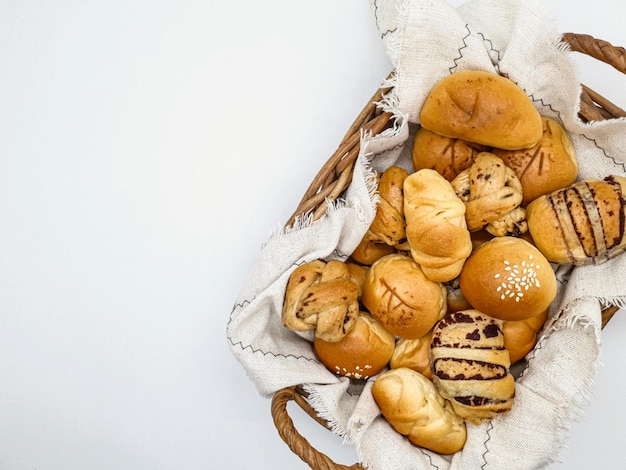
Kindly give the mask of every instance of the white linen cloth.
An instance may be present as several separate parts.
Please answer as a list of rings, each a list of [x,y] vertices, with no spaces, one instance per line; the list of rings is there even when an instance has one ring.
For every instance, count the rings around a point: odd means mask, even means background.
[[[429,90],[441,78],[460,69],[481,69],[505,75],[524,89],[542,115],[559,119],[570,132],[577,152],[581,178],[626,174],[626,121],[621,119],[583,124],[577,117],[580,89],[577,69],[553,22],[552,14],[539,0],[473,0],[456,9],[443,0],[370,0],[383,43],[396,70],[392,91],[380,105],[395,114],[395,127],[377,136],[363,135],[351,185],[342,199],[331,204],[326,215],[314,223],[305,217],[292,228],[278,231],[267,240],[232,310],[226,330],[230,348],[262,395],[269,397],[276,391],[289,385],[306,384],[316,411],[330,422],[335,433],[356,446],[361,463],[369,469],[541,469],[554,461],[567,437],[568,422],[578,416],[591,388],[600,356],[600,301],[607,305],[626,306],[626,254],[600,265],[558,270],[559,294],[552,306],[550,318],[517,381],[513,410],[481,425],[468,425],[468,440],[462,452],[446,457],[415,447],[386,424],[369,392],[375,377],[358,386],[328,371],[317,359],[308,337],[290,332],[281,325],[281,311],[287,279],[296,266],[315,259],[346,259],[358,244],[374,216],[377,198],[373,169],[382,170],[394,163],[411,171],[411,143],[420,108]]]

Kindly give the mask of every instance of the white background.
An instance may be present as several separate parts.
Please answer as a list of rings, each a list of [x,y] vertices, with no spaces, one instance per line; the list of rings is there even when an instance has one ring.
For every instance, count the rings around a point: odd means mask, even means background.
[[[272,424],[269,399],[261,398],[228,349],[225,328],[235,298],[260,247],[272,231],[286,222],[310,180],[336,147],[349,125],[390,69],[369,8],[364,0],[275,1],[122,0],[0,1],[0,470],[197,469],[245,469],[308,468],[281,441]],[[603,333],[603,364],[583,420],[573,424],[570,438],[553,469],[625,468],[618,450],[626,439],[624,407],[626,318],[619,314]],[[589,34],[626,46],[623,18],[615,2],[550,0],[560,30]],[[345,464],[355,463],[355,451],[292,407],[298,429],[319,449]],[[625,77],[607,68],[596,67],[581,59],[584,81],[623,107]]]

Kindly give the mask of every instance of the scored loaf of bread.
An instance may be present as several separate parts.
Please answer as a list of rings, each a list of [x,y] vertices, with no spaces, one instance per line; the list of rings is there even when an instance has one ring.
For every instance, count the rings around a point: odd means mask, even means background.
[[[529,97],[512,81],[499,75],[483,71],[473,70],[462,70],[447,76],[438,82],[427,96],[420,112],[420,124],[425,128],[442,135],[503,149],[515,149],[531,147],[541,139],[543,132],[542,119]]]
[[[408,368],[397,368],[382,373],[375,381],[372,387],[372,394],[384,417],[396,431],[405,436],[414,444],[444,455],[452,454],[461,450],[465,444],[467,437],[466,425],[453,411],[448,401],[444,400],[435,388],[432,382],[419,373]]]
[[[421,127],[416,130],[413,142],[412,159],[415,172],[421,169],[433,169],[443,176],[446,180],[451,181],[462,171],[468,168],[472,163],[476,154],[480,151],[486,150],[485,146],[441,135]]]
[[[404,181],[406,233],[412,257],[422,268],[428,278],[437,282],[447,282],[458,276],[472,249],[471,237],[465,219],[465,205],[455,193],[450,182],[434,170],[422,169],[408,176]]]
[[[551,262],[566,265],[575,265],[600,264],[624,252],[626,248],[625,214],[626,196],[626,177],[610,175],[603,180],[586,179],[538,198],[527,206],[527,217],[530,233],[537,247]]]
[[[477,424],[511,409],[515,393],[515,381],[509,370],[510,364],[509,354],[504,345],[504,336],[501,328],[502,322],[473,309],[448,314],[436,324],[433,331],[431,347],[431,363],[433,371],[433,382],[444,398],[449,399],[456,413],[465,421]]]
[[[446,312],[446,290],[443,284],[432,281],[426,277],[422,269],[411,257],[397,253],[383,257],[375,262],[368,270],[363,287],[362,302],[368,311],[386,328],[395,335],[406,338],[419,338],[428,332],[433,326]]]
[[[514,150],[492,149],[492,153],[501,158],[507,166],[513,170],[519,179],[523,190],[522,206],[526,206],[533,200],[540,196],[570,185],[576,181],[578,174],[578,165],[576,153],[568,133],[559,122],[551,118],[543,117],[543,136],[537,144],[529,148]]]

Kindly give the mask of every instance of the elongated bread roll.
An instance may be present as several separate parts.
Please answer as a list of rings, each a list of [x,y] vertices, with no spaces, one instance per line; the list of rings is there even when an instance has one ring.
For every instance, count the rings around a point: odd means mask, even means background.
[[[419,373],[408,368],[397,368],[383,373],[377,378],[372,387],[372,394],[381,411],[383,416],[395,430],[404,435],[414,444],[441,454],[452,454],[462,449],[466,441],[467,436],[466,425],[454,412],[447,401],[436,390],[432,382]]]
[[[536,144],[542,137],[543,129],[541,117],[529,98],[514,82],[496,74],[474,70],[466,70],[454,73],[440,80],[431,90],[424,103],[420,113],[420,122],[423,127],[439,134],[502,149],[517,149],[530,147]]]
[[[406,233],[412,257],[422,268],[427,277],[436,282],[448,282],[459,275],[465,261],[472,251],[472,242],[465,218],[465,205],[456,194],[450,182],[434,170],[422,169],[408,176],[404,181]]]
[[[626,178],[619,176],[608,176],[602,181],[594,179],[586,179],[536,199],[527,206],[527,218],[530,233],[537,247],[550,262],[566,265],[575,265],[600,264],[624,252],[626,248],[625,214],[626,196]]]

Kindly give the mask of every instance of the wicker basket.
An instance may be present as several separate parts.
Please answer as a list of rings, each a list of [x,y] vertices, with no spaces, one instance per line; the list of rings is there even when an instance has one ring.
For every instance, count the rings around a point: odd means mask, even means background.
[[[334,200],[340,197],[349,185],[351,181],[354,164],[359,153],[361,132],[365,130],[375,135],[391,126],[391,114],[380,110],[377,104],[388,90],[380,88],[372,97],[350,127],[336,150],[323,166],[313,180],[286,226],[291,227],[297,218],[305,214],[313,214],[313,220],[319,219],[327,209],[326,199]],[[315,470],[363,469],[358,463],[348,467],[337,463],[327,456],[313,447],[295,428],[293,421],[287,412],[287,404],[293,400],[307,414],[323,426],[330,429],[327,423],[320,417],[307,401],[307,395],[302,386],[283,388],[274,394],[271,404],[271,411],[278,433],[291,450]],[[612,66],[622,73],[626,74],[626,49],[585,34],[564,33],[563,38],[573,51],[584,54]],[[626,116],[626,112],[583,84],[579,116],[585,122],[609,119]],[[602,306],[602,329],[619,308]]]

